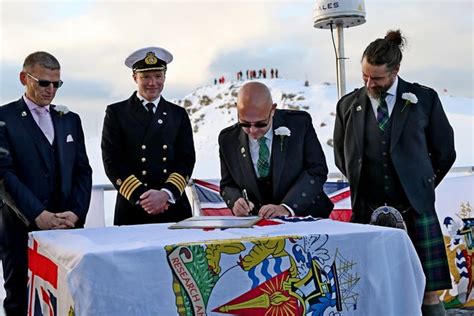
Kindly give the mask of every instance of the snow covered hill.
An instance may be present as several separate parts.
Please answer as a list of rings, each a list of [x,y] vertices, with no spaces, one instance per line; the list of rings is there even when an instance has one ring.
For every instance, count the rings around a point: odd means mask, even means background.
[[[197,159],[193,174],[193,178],[220,178],[220,171],[217,140],[220,130],[237,122],[237,115],[235,106],[238,90],[247,81],[233,81],[223,84],[202,86],[179,100],[170,100],[182,106],[188,111],[193,128]],[[305,85],[304,81],[283,79],[264,79],[259,81],[270,87],[273,99],[279,109],[297,109],[304,110],[310,113],[313,119],[313,124],[326,156],[329,172],[339,172],[334,164],[333,151],[331,146],[335,117],[335,111],[337,100],[337,89],[335,85],[327,83]],[[457,153],[458,157],[454,166],[474,166],[474,99],[446,96],[441,95],[441,99],[455,132]],[[102,165],[99,138],[88,139],[88,152],[94,171],[94,184],[109,183],[104,173]]]

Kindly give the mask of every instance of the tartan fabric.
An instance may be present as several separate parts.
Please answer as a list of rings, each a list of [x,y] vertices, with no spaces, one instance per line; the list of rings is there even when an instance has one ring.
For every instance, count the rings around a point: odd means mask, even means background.
[[[257,163],[257,167],[259,175],[260,178],[264,178],[268,176],[270,170],[269,157],[270,156],[269,149],[266,143],[266,139],[265,137],[261,137],[258,141],[259,147],[259,155]]]
[[[452,287],[449,268],[444,241],[439,222],[435,211],[427,212],[419,214],[412,209],[406,213],[402,214],[404,218],[409,236],[413,243],[421,262],[426,278],[426,286],[425,291],[432,291],[445,289],[449,289]]]
[[[379,129],[383,132],[387,123],[389,119],[388,105],[387,104],[385,99],[387,95],[385,92],[382,92],[380,97],[379,104],[377,108],[377,118]]]

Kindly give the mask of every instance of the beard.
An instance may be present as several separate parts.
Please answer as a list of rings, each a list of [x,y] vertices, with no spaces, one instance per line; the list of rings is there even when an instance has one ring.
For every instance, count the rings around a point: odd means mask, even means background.
[[[380,98],[382,94],[383,93],[387,92],[393,84],[395,80],[395,77],[392,77],[387,84],[383,85],[377,86],[370,88],[366,86],[367,92],[369,95],[370,96],[375,99],[380,99]]]

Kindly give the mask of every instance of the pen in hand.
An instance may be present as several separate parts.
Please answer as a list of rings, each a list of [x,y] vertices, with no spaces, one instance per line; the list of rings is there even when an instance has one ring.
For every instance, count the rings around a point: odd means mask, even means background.
[[[249,209],[249,215],[251,215],[250,203],[247,193],[246,189],[244,188],[242,191],[242,195],[245,201],[246,202]]]

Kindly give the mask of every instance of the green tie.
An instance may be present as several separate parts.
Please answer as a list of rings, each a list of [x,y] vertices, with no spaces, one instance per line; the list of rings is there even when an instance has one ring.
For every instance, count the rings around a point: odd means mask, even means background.
[[[379,129],[383,132],[389,120],[389,116],[388,107],[385,99],[387,95],[387,93],[386,92],[382,92],[379,100],[379,104],[377,108],[377,118]]]
[[[264,178],[268,176],[270,170],[269,157],[270,154],[269,149],[266,143],[266,139],[265,137],[261,137],[258,141],[259,147],[259,155],[257,163],[257,168],[259,175],[260,178]]]

